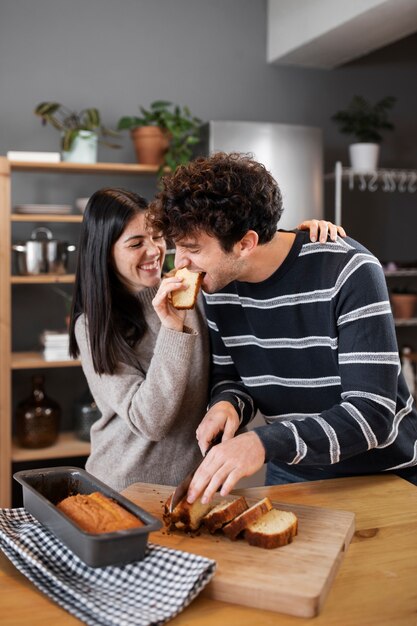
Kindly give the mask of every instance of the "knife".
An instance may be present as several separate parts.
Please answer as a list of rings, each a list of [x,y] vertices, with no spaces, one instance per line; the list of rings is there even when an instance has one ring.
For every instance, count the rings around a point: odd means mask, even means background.
[[[170,500],[169,507],[167,508],[171,514],[177,505],[183,498],[187,493],[189,486],[196,471],[202,462],[200,461],[194,468],[191,472],[189,472],[183,480],[179,484],[175,489]],[[211,448],[221,442],[223,431],[219,432],[210,443],[207,449],[203,458],[203,460]]]

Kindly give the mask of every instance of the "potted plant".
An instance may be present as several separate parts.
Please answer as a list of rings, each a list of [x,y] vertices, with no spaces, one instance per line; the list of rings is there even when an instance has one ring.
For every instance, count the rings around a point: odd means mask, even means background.
[[[95,163],[97,159],[97,150],[98,136],[117,136],[118,133],[101,125],[100,113],[97,108],[90,108],[84,109],[79,112],[72,111],[60,103],[54,102],[42,102],[34,109],[34,113],[42,118],[43,126],[48,123],[61,132],[61,141],[62,161],[85,163]],[[105,145],[115,148],[121,146],[104,140],[99,140]]]
[[[166,166],[173,170],[179,165],[187,163],[192,155],[192,147],[199,142],[199,131],[201,120],[191,115],[190,111],[186,105],[182,108],[167,101],[153,101],[147,109],[139,107],[142,116],[124,116],[118,121],[118,130],[130,130],[138,162],[141,163],[160,166],[160,174]]]
[[[414,317],[417,303],[417,294],[415,291],[405,288],[396,287],[391,290],[390,298],[394,319],[409,319]]]
[[[354,136],[357,142],[350,145],[349,150],[351,165],[355,171],[373,171],[377,169],[379,154],[379,145],[382,140],[381,131],[394,130],[394,125],[388,120],[388,113],[394,106],[396,98],[389,96],[372,105],[362,96],[354,96],[347,109],[339,111],[331,118],[339,127],[341,133]]]
[[[64,290],[59,287],[55,287],[51,288],[63,299],[65,310],[65,322],[67,329],[69,328],[70,318],[72,303],[72,295],[71,295]]]

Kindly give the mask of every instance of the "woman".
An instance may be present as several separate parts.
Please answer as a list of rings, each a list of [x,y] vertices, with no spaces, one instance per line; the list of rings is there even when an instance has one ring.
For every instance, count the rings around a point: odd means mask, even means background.
[[[157,233],[150,233],[145,224],[146,201],[135,193],[121,189],[105,188],[92,195],[86,208],[82,225],[70,328],[70,352],[73,357],[80,357],[85,377],[102,416],[91,428],[91,453],[86,464],[87,470],[117,490],[122,490],[135,481],[175,485],[202,459],[194,434],[206,411],[210,356],[207,328],[200,304],[190,311],[179,311],[170,306],[169,295],[175,290],[182,288],[181,281],[173,277],[160,279],[166,251],[165,240]],[[317,236],[318,222],[305,222],[303,228],[311,227],[311,237]],[[322,236],[327,236],[328,222],[320,223]],[[336,230],[332,225],[331,231],[334,238]]]
[[[168,300],[169,293],[181,287],[181,281],[171,277],[159,282],[166,249],[164,238],[145,230],[146,201],[135,193],[118,189],[102,189],[93,194],[86,209],[82,227],[70,330],[70,351],[73,356],[79,355],[92,394],[102,415],[91,429],[91,452],[86,465],[87,470],[117,490],[121,490],[136,481],[170,484],[176,484],[201,457],[195,439],[195,431],[206,410],[209,366],[209,345],[205,321],[200,308],[186,312],[173,309]]]

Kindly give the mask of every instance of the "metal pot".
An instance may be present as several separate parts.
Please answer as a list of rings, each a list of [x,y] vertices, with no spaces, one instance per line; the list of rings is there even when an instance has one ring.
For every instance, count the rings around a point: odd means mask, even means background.
[[[76,246],[63,241],[54,239],[51,231],[45,227],[39,227],[32,231],[30,240],[12,245],[12,250],[16,252],[17,270],[20,275],[34,275],[50,273],[57,274],[64,274],[67,272],[68,260],[68,252],[72,252],[76,250]],[[42,239],[38,235],[43,235]]]

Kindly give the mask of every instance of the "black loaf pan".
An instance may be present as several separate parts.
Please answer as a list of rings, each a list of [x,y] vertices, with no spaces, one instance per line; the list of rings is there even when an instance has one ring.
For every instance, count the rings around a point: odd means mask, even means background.
[[[90,567],[101,567],[109,565],[120,565],[144,559],[149,533],[162,527],[162,522],[85,471],[76,467],[64,466],[58,467],[15,472],[13,478],[22,485],[24,508],[60,539],[81,559]],[[142,521],[144,526],[136,528],[108,533],[94,534],[84,531],[57,509],[55,505],[68,496],[78,494],[89,494],[97,491],[114,500]]]

